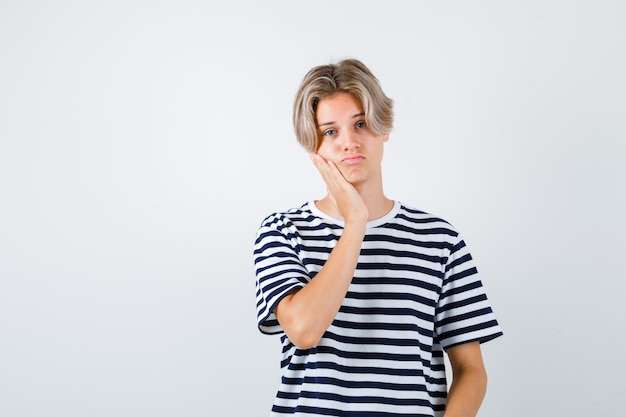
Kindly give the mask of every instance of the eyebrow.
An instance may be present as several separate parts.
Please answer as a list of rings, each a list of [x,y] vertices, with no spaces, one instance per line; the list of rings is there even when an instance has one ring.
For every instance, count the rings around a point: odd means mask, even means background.
[[[329,125],[337,123],[334,121],[329,121],[331,122],[326,122],[318,125],[318,129],[320,127]],[[364,111],[359,113],[352,116],[353,119],[356,118],[360,117],[365,115]]]

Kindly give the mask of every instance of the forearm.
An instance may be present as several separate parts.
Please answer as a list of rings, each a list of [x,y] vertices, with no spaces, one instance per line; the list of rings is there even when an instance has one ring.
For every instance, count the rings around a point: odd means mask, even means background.
[[[316,345],[337,314],[351,282],[356,268],[365,231],[365,222],[356,222],[351,224],[346,224],[342,235],[333,249],[327,261],[317,275],[305,287],[283,299],[279,304],[276,310],[276,315],[281,325],[292,342],[302,348],[308,348]]]
[[[483,366],[474,366],[468,365],[454,372],[453,381],[450,388],[447,401],[446,410],[444,417],[474,417],[476,416],[486,393],[487,379],[487,375]]]

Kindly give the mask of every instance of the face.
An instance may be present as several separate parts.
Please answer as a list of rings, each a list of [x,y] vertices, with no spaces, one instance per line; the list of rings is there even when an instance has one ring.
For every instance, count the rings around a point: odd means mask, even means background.
[[[375,181],[379,183],[382,182],[381,169],[384,142],[388,141],[388,135],[380,136],[373,134],[366,124],[364,111],[361,102],[349,93],[339,93],[319,100],[316,112],[316,120],[320,137],[320,143],[317,153],[326,159],[334,162],[346,179],[355,186],[367,184]]]

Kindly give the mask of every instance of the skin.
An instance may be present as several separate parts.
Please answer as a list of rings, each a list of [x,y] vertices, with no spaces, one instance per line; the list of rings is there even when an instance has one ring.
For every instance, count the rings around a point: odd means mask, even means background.
[[[356,268],[367,221],[381,217],[392,209],[394,202],[384,195],[381,166],[384,143],[388,141],[388,135],[380,136],[373,134],[366,125],[362,104],[348,93],[338,93],[320,100],[315,114],[321,140],[317,152],[311,155],[311,159],[327,186],[327,195],[316,203],[317,207],[326,214],[344,221],[344,230],[324,266],[312,281],[303,288],[288,295],[279,303],[275,311],[277,318],[290,340],[298,347],[304,349],[315,347],[334,319],[344,299]],[[445,417],[464,417],[475,416],[485,395],[487,378],[483,362],[479,342],[458,345],[447,350],[453,373],[453,379],[449,393]]]
[[[453,374],[452,383],[448,395],[446,410],[444,417],[459,417],[476,416],[486,393],[487,381],[487,375],[483,360],[479,341],[459,345],[449,348],[446,352],[450,360]]]

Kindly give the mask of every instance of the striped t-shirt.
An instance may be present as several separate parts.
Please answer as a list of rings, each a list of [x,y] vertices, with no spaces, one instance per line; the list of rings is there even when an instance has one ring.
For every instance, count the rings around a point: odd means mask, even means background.
[[[502,334],[487,298],[468,249],[456,230],[444,220],[395,202],[393,209],[383,217],[368,223],[357,267],[346,296],[333,322],[315,347],[302,350],[292,344],[283,331],[273,312],[280,300],[294,290],[305,286],[321,269],[342,233],[344,223],[325,215],[310,201],[299,208],[267,216],[258,230],[254,248],[257,318],[260,331],[267,334],[280,334],[282,342],[282,378],[270,415],[318,416],[441,416],[445,408],[447,389],[443,350],[458,344],[474,341],[486,342]]]

